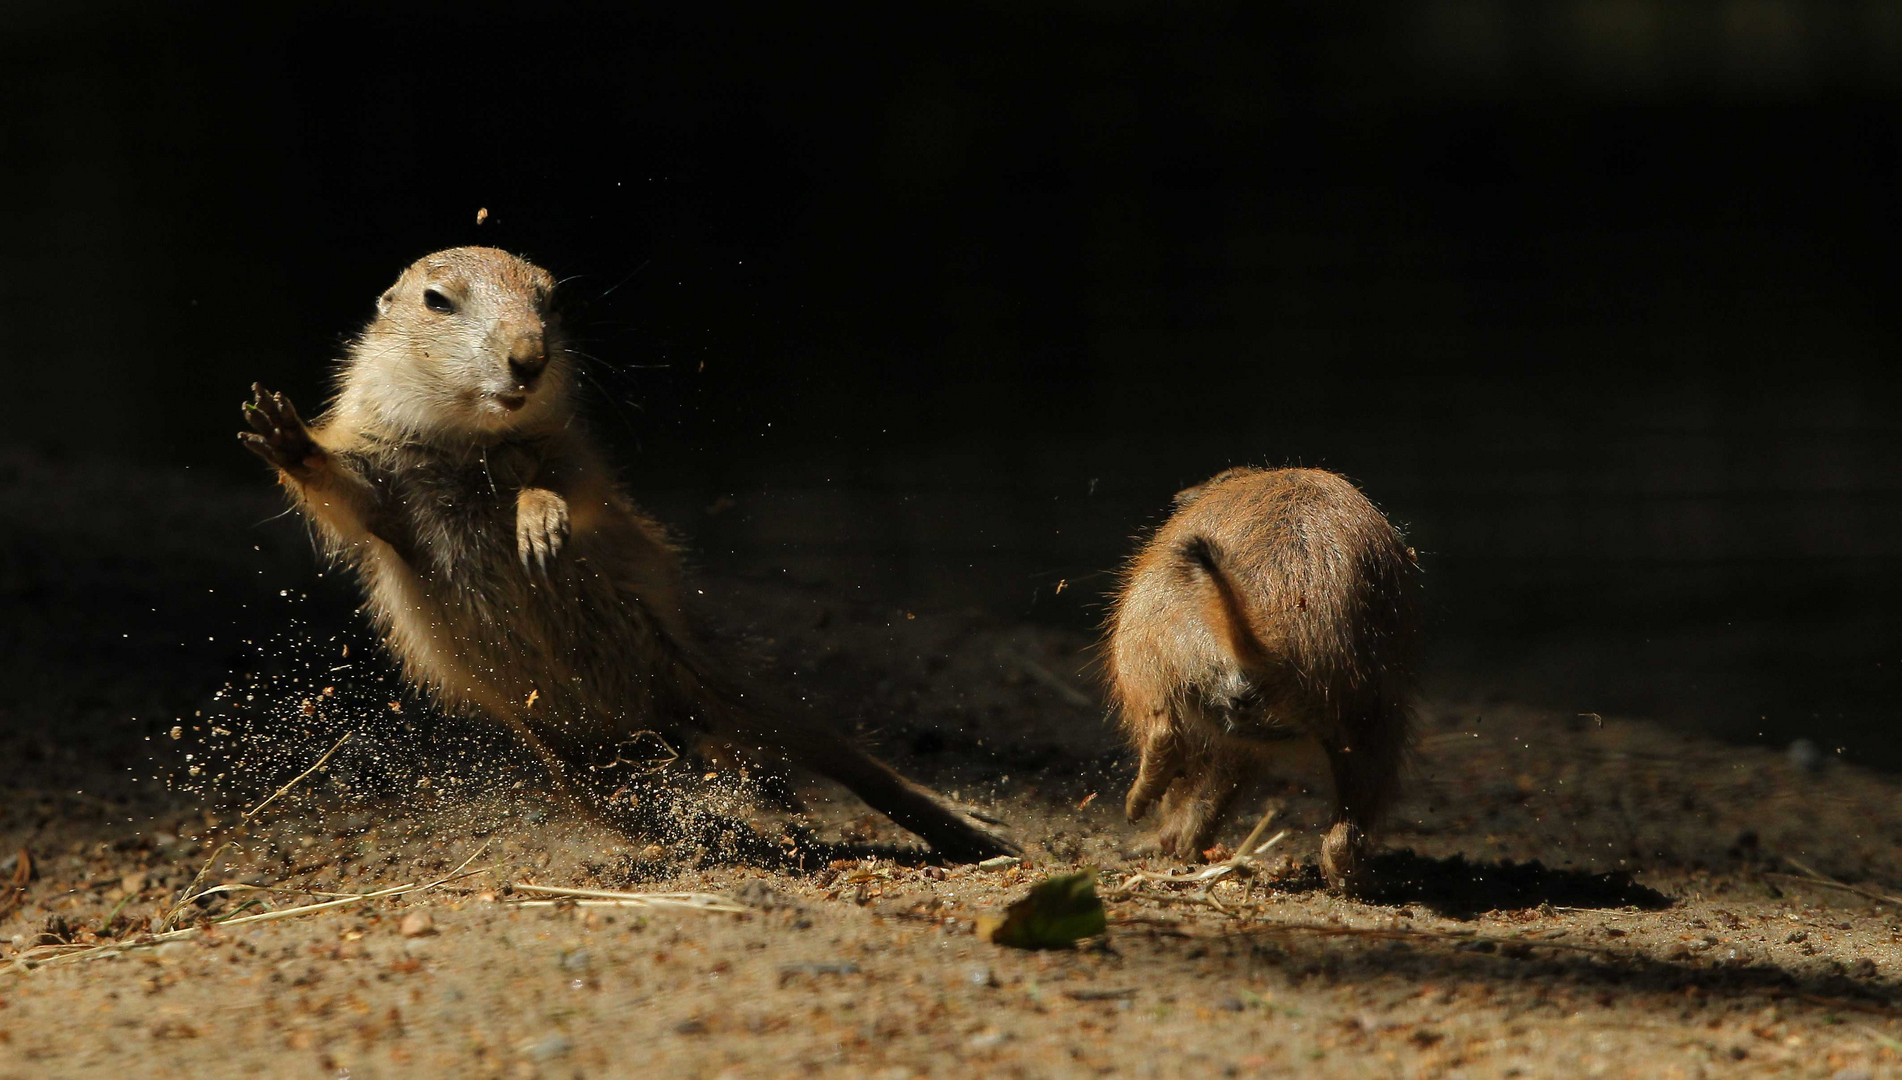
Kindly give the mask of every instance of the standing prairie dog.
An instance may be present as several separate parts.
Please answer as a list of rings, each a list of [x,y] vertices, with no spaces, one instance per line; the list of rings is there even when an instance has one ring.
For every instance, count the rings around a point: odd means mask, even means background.
[[[1113,703],[1141,762],[1125,808],[1138,821],[1164,793],[1163,850],[1186,855],[1206,848],[1253,760],[1252,743],[1302,738],[1318,740],[1331,765],[1336,795],[1333,823],[1322,844],[1322,869],[1331,886],[1355,892],[1369,885],[1360,864],[1366,836],[1396,795],[1409,740],[1419,626],[1413,553],[1396,530],[1361,492],[1339,475],[1318,469],[1231,469],[1175,496],[1176,513],[1148,540],[1128,570],[1110,617],[1106,653]]]
[[[576,413],[574,363],[550,309],[555,282],[546,271],[500,249],[468,247],[442,251],[417,261],[378,299],[376,317],[349,348],[329,410],[308,428],[286,397],[254,385],[243,444],[272,465],[332,556],[354,570],[366,592],[366,608],[409,680],[453,710],[486,715],[517,730],[562,780],[639,730],[664,728],[744,745],[828,775],[950,858],[977,859],[1012,852],[1015,846],[820,725],[749,698],[710,655],[710,643],[685,608],[679,555],[660,527],[625,496]]]

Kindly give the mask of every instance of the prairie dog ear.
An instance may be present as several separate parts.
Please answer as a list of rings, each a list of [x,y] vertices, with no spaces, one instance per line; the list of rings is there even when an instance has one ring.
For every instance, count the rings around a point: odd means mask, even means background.
[[[379,317],[387,314],[394,299],[396,288],[392,287],[382,292],[377,301],[377,312]]]

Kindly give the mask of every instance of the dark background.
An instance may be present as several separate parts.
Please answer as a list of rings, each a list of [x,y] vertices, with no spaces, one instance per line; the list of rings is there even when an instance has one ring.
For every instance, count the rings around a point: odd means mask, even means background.
[[[1428,574],[1436,693],[1661,717],[1742,739],[1810,737],[1865,761],[1902,766],[1895,740],[1902,503],[1896,387],[1902,11],[1889,4],[1708,0],[1323,4],[990,4],[942,8],[591,8],[570,4],[80,4],[34,0],[0,15],[0,348],[6,375],[4,585],[12,686],[61,684],[178,649],[160,708],[182,709],[240,659],[223,642],[268,630],[274,586],[312,587],[314,568],[295,522],[259,523],[269,484],[232,440],[245,387],[261,378],[316,410],[331,359],[402,265],[436,247],[483,242],[518,250],[561,275],[608,433],[634,490],[679,529],[714,573],[780,575],[899,607],[978,606],[1001,617],[1090,625],[1111,570],[1176,489],[1233,463],[1320,464],[1352,475],[1410,532]],[[15,692],[4,714],[19,729],[59,726],[49,699]]]

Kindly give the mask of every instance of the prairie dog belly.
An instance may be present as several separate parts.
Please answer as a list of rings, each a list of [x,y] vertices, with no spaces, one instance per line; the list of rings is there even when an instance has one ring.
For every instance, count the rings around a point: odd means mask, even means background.
[[[372,616],[411,676],[439,693],[446,703],[522,715],[533,725],[612,733],[668,704],[669,688],[655,675],[674,659],[663,644],[668,607],[677,607],[677,586],[644,562],[670,569],[674,556],[635,524],[610,511],[592,514],[589,529],[568,536],[563,556],[545,565],[526,566],[519,548],[516,516],[534,459],[527,448],[503,444],[467,460],[445,460],[415,451],[386,455],[368,472],[406,507],[410,534],[401,545],[383,544],[363,565]]]

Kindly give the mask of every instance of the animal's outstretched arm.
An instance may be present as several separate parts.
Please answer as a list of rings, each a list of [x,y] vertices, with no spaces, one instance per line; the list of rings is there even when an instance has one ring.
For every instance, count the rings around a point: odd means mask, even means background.
[[[377,539],[391,542],[383,525],[377,487],[342,456],[323,447],[286,396],[253,383],[253,399],[242,406],[245,419],[252,430],[238,433],[244,446],[277,469],[283,483],[339,546],[346,549]]]

